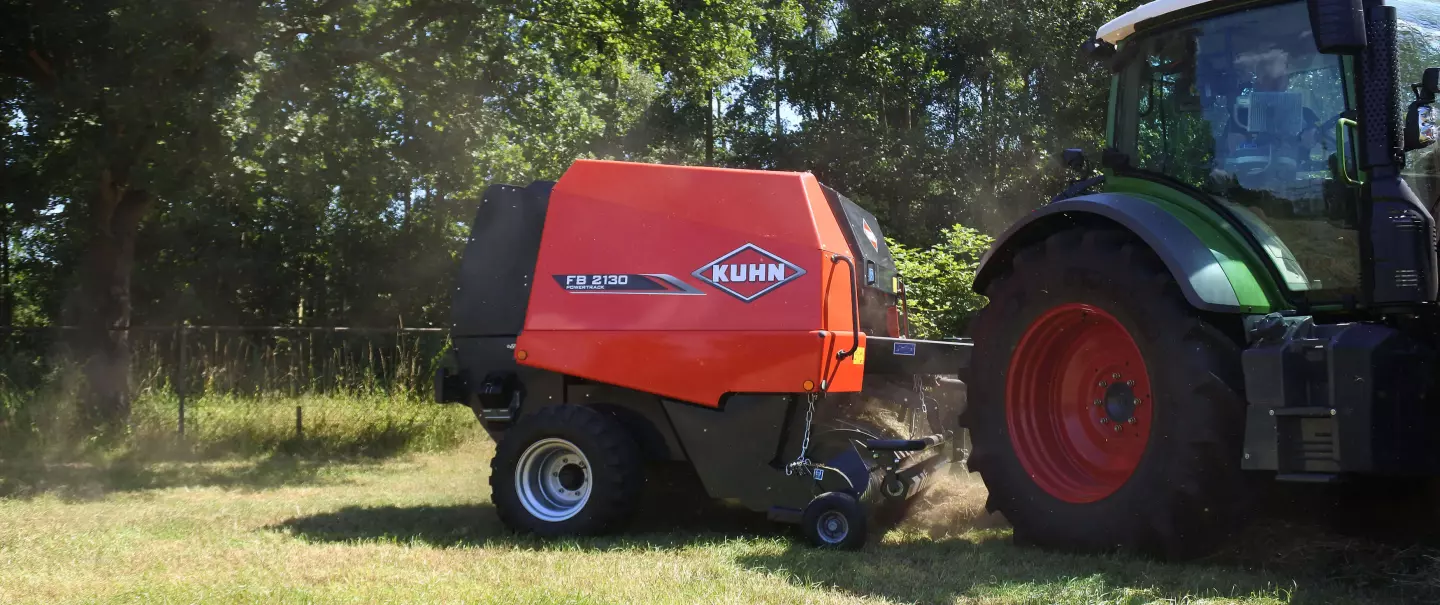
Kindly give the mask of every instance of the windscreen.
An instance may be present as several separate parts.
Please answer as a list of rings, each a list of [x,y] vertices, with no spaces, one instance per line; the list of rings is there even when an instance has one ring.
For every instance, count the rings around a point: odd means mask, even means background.
[[[1317,52],[1304,1],[1243,10],[1145,34],[1121,45],[1122,68],[1115,122],[1117,147],[1128,153],[1136,170],[1205,193],[1228,209],[1248,227],[1279,274],[1283,287],[1312,299],[1340,298],[1357,290],[1360,282],[1358,233],[1354,214],[1360,188],[1340,177],[1340,160],[1345,160],[1349,174],[1355,175],[1354,154],[1337,142],[1336,125],[1349,111],[1349,69],[1342,57]]]

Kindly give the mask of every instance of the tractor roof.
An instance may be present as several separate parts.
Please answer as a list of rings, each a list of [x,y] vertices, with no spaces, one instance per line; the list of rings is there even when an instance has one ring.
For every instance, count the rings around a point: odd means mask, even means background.
[[[1219,3],[1224,0],[1156,0],[1140,6],[1116,18],[1100,27],[1097,32],[1096,37],[1112,44],[1116,43],[1132,34],[1139,23],[1174,12],[1207,3]]]

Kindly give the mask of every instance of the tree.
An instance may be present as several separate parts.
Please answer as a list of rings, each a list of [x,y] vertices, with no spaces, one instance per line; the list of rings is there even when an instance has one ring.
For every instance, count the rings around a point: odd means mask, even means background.
[[[27,190],[17,196],[33,200],[65,198],[73,232],[84,242],[69,307],[82,329],[80,338],[90,392],[82,419],[90,427],[114,427],[128,416],[128,329],[131,317],[130,278],[138,227],[157,200],[177,200],[195,193],[195,177],[223,158],[224,144],[216,116],[236,86],[261,27],[259,3],[218,0],[54,0],[40,3],[6,0],[0,8],[8,17],[0,26],[0,72],[11,80],[12,104],[44,151],[23,169],[32,179],[18,184]]]

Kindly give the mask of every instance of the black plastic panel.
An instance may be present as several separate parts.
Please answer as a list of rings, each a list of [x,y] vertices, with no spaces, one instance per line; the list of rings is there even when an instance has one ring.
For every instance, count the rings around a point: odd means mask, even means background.
[[[1321,53],[1332,54],[1351,54],[1361,51],[1366,44],[1366,34],[1362,9],[1362,0],[1309,0],[1308,5],[1317,48]]]
[[[973,345],[968,341],[934,341],[890,338],[867,336],[865,375],[960,375],[969,367]]]
[[[549,194],[554,182],[537,182],[525,188],[497,184],[488,188],[477,211],[462,257],[452,304],[452,335],[457,337],[518,335],[523,326],[548,205]]]
[[[1400,133],[1397,127],[1398,107],[1394,101],[1399,82],[1398,63],[1395,54],[1396,11],[1394,7],[1382,6],[1375,2],[1367,11],[1368,45],[1361,57],[1361,89],[1360,110],[1362,117],[1360,125],[1364,143],[1361,154],[1361,165],[1367,169],[1379,166],[1398,166],[1403,161],[1400,153]]]
[[[893,282],[898,273],[894,261],[878,222],[873,215],[836,191],[822,184],[821,188],[830,204],[831,208],[841,225],[852,252],[860,258],[859,268],[862,282],[889,294],[897,294]],[[874,280],[870,279],[869,268],[874,267]]]

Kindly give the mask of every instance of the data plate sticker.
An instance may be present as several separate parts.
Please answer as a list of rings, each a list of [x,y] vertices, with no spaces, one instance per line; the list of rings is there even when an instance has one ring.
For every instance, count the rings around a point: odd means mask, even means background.
[[[896,342],[893,346],[893,354],[899,356],[916,356],[916,343],[910,343]]]

